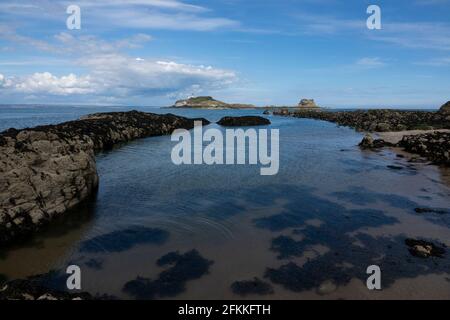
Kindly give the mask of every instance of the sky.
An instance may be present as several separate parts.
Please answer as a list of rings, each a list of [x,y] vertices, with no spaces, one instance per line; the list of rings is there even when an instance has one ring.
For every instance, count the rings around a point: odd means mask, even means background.
[[[321,106],[336,108],[370,107],[419,108],[437,108],[450,99],[450,0],[245,0],[82,0],[78,1],[54,0],[1,0],[0,5],[0,104],[63,104],[165,106],[192,95],[209,95],[226,102],[255,104],[259,106],[274,105],[295,105],[303,98],[313,98]],[[381,10],[381,29],[370,30],[365,23],[369,17],[367,7],[377,5]],[[67,7],[76,4],[81,11],[81,29],[68,29]]]

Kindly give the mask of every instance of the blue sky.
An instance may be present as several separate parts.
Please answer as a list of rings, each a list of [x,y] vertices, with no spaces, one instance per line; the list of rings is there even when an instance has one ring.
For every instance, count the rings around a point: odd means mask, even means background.
[[[259,105],[296,105],[301,98],[314,98],[321,105],[329,107],[419,107],[436,108],[450,99],[450,0],[369,1],[329,0],[134,0],[31,1],[7,1],[0,2],[0,103],[149,105],[154,106],[169,105],[177,99],[192,95],[210,95],[228,102],[253,103]],[[382,30],[370,30],[366,27],[367,7],[372,4],[379,5],[382,13]],[[66,26],[66,7],[76,3],[81,9],[81,30],[69,30]]]

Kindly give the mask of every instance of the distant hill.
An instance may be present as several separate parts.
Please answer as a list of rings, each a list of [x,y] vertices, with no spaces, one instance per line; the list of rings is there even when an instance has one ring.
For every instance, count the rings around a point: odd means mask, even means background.
[[[220,101],[216,100],[212,97],[208,96],[201,96],[199,97],[193,97],[188,99],[182,100],[177,101],[172,108],[185,108],[208,109],[252,109],[257,108],[253,105],[245,104],[230,104]]]

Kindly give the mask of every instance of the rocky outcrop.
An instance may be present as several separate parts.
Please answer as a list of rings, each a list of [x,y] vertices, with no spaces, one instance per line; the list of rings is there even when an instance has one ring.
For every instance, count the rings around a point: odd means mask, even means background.
[[[85,117],[80,120],[55,125],[43,126],[22,130],[10,129],[0,134],[0,245],[28,236],[56,217],[68,211],[95,193],[98,183],[98,178],[94,156],[96,151],[110,149],[116,144],[139,138],[169,134],[179,128],[190,129],[194,127],[194,120],[172,115],[159,115],[133,111],[127,112],[96,114]],[[203,119],[204,124],[210,123]]]
[[[401,141],[395,144],[379,139],[374,139],[369,133],[365,136],[359,145],[363,149],[379,149],[385,147],[398,147],[402,148],[406,151],[412,153],[417,154],[425,158],[435,164],[441,165],[450,166],[450,132],[433,132],[431,133],[427,133],[415,135],[407,135],[403,137]]]
[[[446,132],[436,132],[434,133],[406,136],[398,143],[398,146],[404,148],[406,151],[417,154],[426,158],[434,163],[443,165],[450,166],[450,133]]]
[[[362,149],[377,149],[389,146],[393,146],[392,144],[385,141],[381,139],[373,139],[373,137],[369,134],[367,134],[359,145]]]
[[[256,116],[245,116],[243,117],[225,117],[223,118],[218,122],[217,123],[222,126],[232,127],[247,126],[254,126],[269,125],[271,124],[270,120],[267,119],[262,117]]]
[[[274,112],[274,115],[289,116],[301,118],[308,118],[333,122],[339,125],[352,127],[359,131],[374,132],[397,132],[411,130],[421,130],[450,129],[450,102],[446,102],[438,112],[418,111],[382,110],[366,110],[334,112],[319,110],[320,111],[302,110],[289,111],[288,109],[281,109]],[[361,149],[375,149],[390,146],[396,146],[404,148],[406,151],[418,154],[437,164],[450,165],[450,133],[446,132],[435,132],[416,135],[405,136],[399,143],[395,144],[379,139],[375,140],[369,135],[364,138],[360,144]]]
[[[253,109],[257,107],[247,104],[230,104],[220,101],[216,100],[209,96],[203,96],[199,97],[194,97],[183,100],[178,100],[172,108],[185,108],[206,109]]]
[[[333,122],[343,126],[348,126],[360,131],[379,132],[413,130],[436,129],[450,129],[450,118],[442,112],[412,111],[386,110],[366,110],[333,112],[320,110],[316,111],[306,110],[298,110],[288,112],[284,109],[273,113],[277,115],[290,116],[301,118],[308,118]]]
[[[382,139],[375,139],[369,134],[367,134],[363,139],[359,145],[361,148],[362,149],[378,149],[386,147],[391,147],[394,145],[390,143],[385,141]]]

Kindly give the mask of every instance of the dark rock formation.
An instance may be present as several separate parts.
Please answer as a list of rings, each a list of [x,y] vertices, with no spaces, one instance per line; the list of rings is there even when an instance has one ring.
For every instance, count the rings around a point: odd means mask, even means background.
[[[298,110],[291,112],[284,110],[273,112],[277,115],[287,115],[302,118],[308,118],[333,122],[339,125],[352,127],[360,131],[379,132],[430,129],[450,129],[450,119],[442,112],[412,111],[388,110],[366,110],[333,112],[327,111],[322,111]]]
[[[450,166],[450,133],[446,132],[437,132],[433,133],[423,134],[418,135],[406,136],[397,144],[406,150],[406,151],[417,154],[426,158],[434,163],[443,165]]]
[[[225,117],[223,118],[218,122],[217,123],[222,126],[234,127],[243,126],[254,126],[269,125],[271,124],[270,120],[267,119],[262,117],[256,116],[245,116],[243,117]]]
[[[373,139],[373,137],[369,134],[367,134],[359,145],[362,149],[377,149],[389,146],[393,146],[392,144],[381,139]]]
[[[449,115],[450,101],[441,108],[439,112],[416,111],[382,110],[354,111],[331,112],[327,111],[312,111],[306,110],[290,112],[286,109],[275,111],[274,115],[290,116],[302,118],[308,118],[333,122],[339,125],[348,126],[354,128],[359,131],[376,132],[401,131],[408,130],[443,129],[450,129],[450,113]],[[450,165],[450,133],[439,132],[402,137],[404,138],[396,146],[381,139],[375,140],[370,136],[366,136],[360,144],[361,149],[376,149],[384,147],[393,146],[402,147],[406,151],[417,154],[426,158],[435,164]]]
[[[133,111],[127,112],[96,114],[85,117],[80,120],[22,130],[10,129],[0,134],[0,246],[29,235],[56,217],[66,212],[94,194],[98,185],[98,178],[94,154],[98,151],[112,148],[115,144],[129,141],[133,139],[170,134],[177,128],[193,129],[195,120],[173,115],[159,115]],[[205,125],[210,123],[206,120],[201,119]]]

